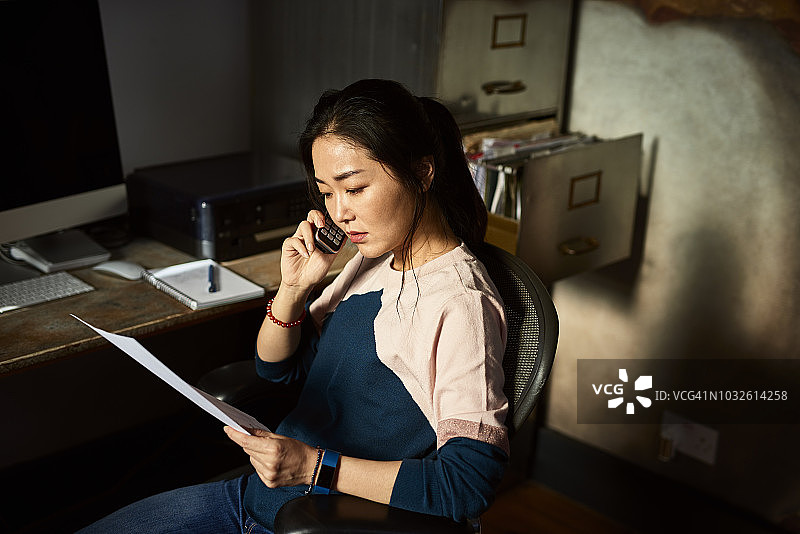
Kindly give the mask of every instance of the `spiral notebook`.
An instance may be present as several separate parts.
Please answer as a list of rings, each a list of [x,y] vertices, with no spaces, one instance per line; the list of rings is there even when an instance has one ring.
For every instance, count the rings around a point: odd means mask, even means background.
[[[144,280],[194,310],[198,310],[237,302],[262,297],[265,292],[264,288],[250,281],[211,259],[204,259],[176,265],[164,268],[146,271],[143,276]]]

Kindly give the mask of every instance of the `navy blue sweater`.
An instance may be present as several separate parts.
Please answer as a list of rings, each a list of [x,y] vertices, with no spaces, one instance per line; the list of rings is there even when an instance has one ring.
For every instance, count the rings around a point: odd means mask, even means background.
[[[391,505],[459,520],[480,515],[489,505],[508,458],[507,432],[503,424],[508,405],[503,393],[502,356],[505,339],[505,324],[500,299],[482,265],[464,245],[403,276],[390,268],[391,255],[369,261],[358,254],[309,309],[309,316],[303,325],[302,341],[295,354],[283,362],[266,363],[256,358],[259,375],[276,382],[306,380],[297,406],[277,428],[275,432],[349,456],[374,460],[403,460],[391,496]],[[265,526],[272,528],[276,511],[289,500],[302,495],[306,485],[268,489],[255,474],[248,481],[244,502],[249,513]]]

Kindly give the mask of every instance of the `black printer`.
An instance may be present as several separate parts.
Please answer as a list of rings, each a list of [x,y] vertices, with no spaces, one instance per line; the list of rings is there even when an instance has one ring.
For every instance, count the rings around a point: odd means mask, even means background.
[[[256,165],[253,154],[248,152],[136,169],[126,180],[129,215],[132,230],[135,234],[149,236],[194,256],[224,261],[279,248],[286,237],[292,235],[300,221],[306,218],[310,205],[303,166],[299,160],[276,156]]]

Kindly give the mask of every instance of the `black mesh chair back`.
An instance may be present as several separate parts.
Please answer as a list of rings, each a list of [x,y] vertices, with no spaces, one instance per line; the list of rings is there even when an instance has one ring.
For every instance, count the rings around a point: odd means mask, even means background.
[[[509,401],[509,413],[506,423],[512,436],[526,421],[539,399],[553,364],[558,335],[558,319],[552,299],[542,283],[529,266],[516,256],[495,246],[487,244],[475,253],[484,264],[503,300],[507,324],[507,343],[503,363],[505,378],[504,391]]]

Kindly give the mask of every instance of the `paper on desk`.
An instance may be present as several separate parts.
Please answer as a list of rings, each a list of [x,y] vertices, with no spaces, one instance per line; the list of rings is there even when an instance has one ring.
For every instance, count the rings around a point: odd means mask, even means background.
[[[251,416],[187,383],[154,356],[136,340],[129,337],[111,333],[95,327],[76,316],[71,316],[80,321],[130,356],[190,400],[223,423],[241,432],[251,434],[251,430],[258,429],[269,431],[269,429]]]

